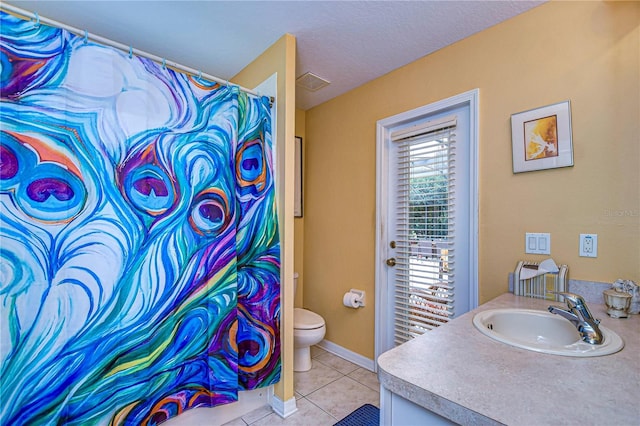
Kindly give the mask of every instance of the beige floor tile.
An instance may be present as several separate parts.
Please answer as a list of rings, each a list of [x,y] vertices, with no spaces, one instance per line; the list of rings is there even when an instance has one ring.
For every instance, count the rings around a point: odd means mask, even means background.
[[[322,348],[318,346],[314,345],[313,347],[312,345],[310,349],[311,353],[311,357],[314,358],[321,355],[325,353],[327,353],[327,351]]]
[[[375,373],[363,368],[358,368],[358,369],[348,374],[348,376],[352,378],[362,384],[374,390],[379,392],[379,381],[376,373]]]
[[[379,392],[357,382],[348,376],[345,376],[340,379],[333,382],[310,394],[305,397],[322,409],[330,414],[338,420],[343,418],[356,409],[364,404],[368,403],[379,407]]]
[[[275,413],[273,413],[251,424],[251,426],[278,426],[283,425],[306,426],[331,426],[336,423],[336,419],[328,414],[305,398],[301,398],[296,401],[298,410],[294,413],[285,419],[283,419]]]
[[[314,359],[324,364],[337,370],[341,373],[346,375],[354,371],[359,368],[357,365],[338,356],[328,352],[324,354],[320,355]]]
[[[224,426],[276,426],[280,425],[309,426],[331,426],[365,403],[369,403],[379,407],[379,384],[376,374],[358,366],[331,353],[317,346],[312,346],[312,368],[309,372],[294,373],[294,386],[296,402],[298,411],[286,419],[282,419],[269,407],[261,407]]]
[[[247,424],[251,424],[262,418],[274,413],[273,409],[268,405],[256,409],[242,416],[242,420]]]
[[[223,426],[247,426],[247,423],[242,420],[240,417],[222,425]]]
[[[316,360],[312,360],[312,369],[306,372],[298,372],[294,373],[294,390],[303,396],[305,396],[338,379],[343,376],[340,372]]]

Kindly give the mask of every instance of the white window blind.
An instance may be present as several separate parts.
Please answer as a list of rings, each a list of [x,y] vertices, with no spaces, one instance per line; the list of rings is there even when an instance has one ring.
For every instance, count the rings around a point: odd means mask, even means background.
[[[394,339],[396,346],[447,322],[452,315],[455,297],[455,250],[453,245],[455,232],[455,139],[456,117],[449,117],[391,133],[391,140],[397,145],[396,214],[396,249]]]

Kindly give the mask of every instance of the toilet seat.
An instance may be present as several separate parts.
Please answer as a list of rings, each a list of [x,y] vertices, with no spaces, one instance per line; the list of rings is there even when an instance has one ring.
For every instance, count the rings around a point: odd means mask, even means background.
[[[294,329],[304,330],[308,330],[317,329],[325,326],[325,322],[323,318],[319,315],[311,311],[305,309],[299,308],[294,308]]]

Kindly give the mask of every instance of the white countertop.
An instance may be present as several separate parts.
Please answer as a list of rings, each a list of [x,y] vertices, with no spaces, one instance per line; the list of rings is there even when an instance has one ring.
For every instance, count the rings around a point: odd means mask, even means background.
[[[640,314],[623,319],[613,319],[608,316],[604,305],[589,303],[589,308],[593,316],[601,320],[601,324],[619,334],[626,344],[620,352],[608,356],[580,358],[543,354],[506,345],[481,334],[472,324],[473,316],[479,311],[498,308],[517,308],[545,310],[551,304],[561,303],[516,296],[507,293],[444,325],[383,354],[378,358],[378,374],[381,386],[425,408],[460,424],[555,425],[640,425]]]

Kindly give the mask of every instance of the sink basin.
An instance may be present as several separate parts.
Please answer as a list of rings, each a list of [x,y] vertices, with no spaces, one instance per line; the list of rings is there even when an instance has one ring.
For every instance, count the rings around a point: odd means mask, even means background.
[[[588,357],[608,355],[619,351],[625,346],[621,337],[611,330],[603,326],[599,326],[604,338],[601,345],[593,345],[583,342],[575,326],[565,318],[545,311],[524,309],[492,309],[477,313],[473,319],[474,326],[483,334],[497,341],[520,348],[543,353],[566,356],[581,357]]]

